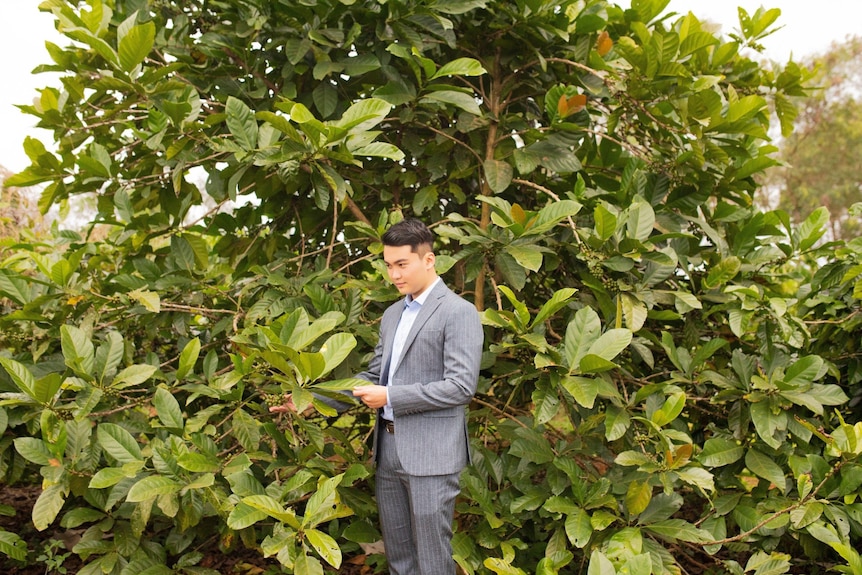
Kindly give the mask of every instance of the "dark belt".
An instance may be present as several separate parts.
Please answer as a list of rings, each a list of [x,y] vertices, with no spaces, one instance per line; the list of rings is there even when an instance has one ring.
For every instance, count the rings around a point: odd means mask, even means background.
[[[394,422],[385,420],[382,420],[386,431],[391,434],[395,434],[395,426]]]

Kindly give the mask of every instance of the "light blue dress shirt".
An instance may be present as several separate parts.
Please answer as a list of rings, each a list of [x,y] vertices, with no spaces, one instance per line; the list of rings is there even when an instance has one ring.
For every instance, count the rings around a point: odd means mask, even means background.
[[[438,276],[437,279],[414,300],[411,295],[407,295],[404,301],[404,308],[394,336],[393,345],[393,349],[390,361],[387,381],[387,385],[392,379],[401,357],[405,343],[412,327],[424,303],[433,289],[441,280]],[[387,400],[386,404],[383,408],[383,418],[394,422],[394,414],[389,399],[388,388],[387,390]]]

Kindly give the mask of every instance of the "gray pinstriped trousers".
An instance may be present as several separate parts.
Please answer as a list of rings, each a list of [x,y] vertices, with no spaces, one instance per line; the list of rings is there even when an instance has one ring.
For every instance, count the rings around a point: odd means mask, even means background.
[[[381,428],[378,435],[379,449],[376,476],[376,494],[385,549],[390,575],[454,575],[456,571],[451,545],[455,500],[460,492],[459,473],[434,476],[412,476],[405,473],[397,455],[394,436]]]

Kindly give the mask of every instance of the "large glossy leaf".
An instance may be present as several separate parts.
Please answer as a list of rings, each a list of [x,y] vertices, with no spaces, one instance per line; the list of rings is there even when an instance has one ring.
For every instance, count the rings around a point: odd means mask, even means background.
[[[698,459],[706,466],[711,467],[718,467],[734,463],[743,457],[745,451],[744,447],[734,440],[722,438],[711,438],[705,442],[702,452],[698,455]]]
[[[586,307],[579,310],[566,329],[564,348],[565,357],[571,370],[579,368],[581,360],[601,334],[601,324],[598,316],[592,308]]]
[[[142,461],[143,457],[140,447],[130,432],[117,424],[109,423],[101,423],[97,429],[97,437],[100,445],[113,459],[122,464]]]
[[[133,26],[123,35],[119,37],[118,55],[120,67],[126,72],[130,72],[143,62],[151,52],[154,44],[156,28],[154,22],[150,21],[143,24]],[[135,15],[130,18],[137,18]]]
[[[499,193],[505,190],[511,183],[513,176],[513,170],[511,165],[507,162],[500,160],[488,159],[483,162],[483,168],[486,181],[493,192]]]
[[[257,146],[259,129],[253,111],[240,99],[230,96],[227,101],[225,109],[226,113],[226,123],[228,128],[241,149],[248,152],[254,150]]]
[[[162,425],[169,428],[178,429],[182,429],[184,424],[182,411],[177,400],[171,392],[164,388],[160,387],[155,392],[153,402],[159,419]]]
[[[389,113],[393,106],[384,100],[377,98],[370,98],[356,103],[350,106],[344,113],[339,121],[334,123],[337,127],[354,132],[358,133],[372,129],[380,123]]]
[[[784,492],[786,488],[785,474],[781,467],[775,462],[773,458],[755,449],[750,449],[746,452],[745,459],[746,467],[753,473],[762,478],[768,481],[781,491]]]
[[[170,495],[179,492],[183,485],[170,478],[158,475],[154,475],[143,478],[132,486],[126,497],[127,501],[132,502],[140,502],[155,498],[164,495]]]
[[[66,365],[82,376],[89,377],[93,376],[94,360],[94,347],[89,337],[83,330],[71,325],[63,325],[60,330],[61,334],[61,343]]]
[[[188,374],[193,372],[194,367],[199,357],[201,348],[201,343],[199,338],[194,338],[185,345],[180,355],[176,376],[177,381],[184,379]]]
[[[451,105],[477,116],[480,116],[482,112],[473,96],[454,90],[440,90],[427,93],[421,100],[420,103],[427,104],[433,103],[447,105]]]
[[[589,354],[593,354],[607,360],[612,360],[631,343],[632,337],[631,331],[627,329],[620,328],[609,330],[603,334],[591,344],[587,352]]]
[[[577,508],[566,517],[565,530],[570,542],[577,548],[582,549],[588,544],[593,532],[593,528],[591,523],[589,514],[582,509]]]
[[[39,531],[43,531],[49,527],[54,522],[65,503],[68,493],[62,485],[56,484],[47,486],[41,493],[34,504],[32,514],[32,519],[34,527]]]
[[[443,65],[429,80],[433,80],[441,77],[450,76],[478,76],[486,73],[480,62],[472,58],[465,57],[454,60]]]
[[[307,529],[304,532],[310,544],[321,557],[331,565],[336,568],[341,567],[342,558],[342,554],[338,543],[329,535],[316,529]]]
[[[118,333],[113,331],[107,334],[104,341],[97,349],[95,355],[95,365],[94,365],[96,381],[101,385],[105,384],[109,375],[112,375],[122,360],[125,349],[123,337]]]
[[[27,544],[19,535],[6,531],[0,531],[0,552],[13,559],[23,562],[26,558],[28,550]]]
[[[35,392],[36,383],[32,374],[25,366],[18,362],[8,358],[0,357],[0,364],[18,388],[24,393],[36,400],[36,390]]]
[[[114,378],[110,386],[114,388],[121,389],[138,386],[150,379],[159,369],[155,366],[144,364],[130,366],[120,371]]]
[[[328,338],[320,348],[320,354],[322,355],[325,367],[322,375],[330,372],[343,362],[356,346],[356,340],[354,336],[350,334],[334,334]]]

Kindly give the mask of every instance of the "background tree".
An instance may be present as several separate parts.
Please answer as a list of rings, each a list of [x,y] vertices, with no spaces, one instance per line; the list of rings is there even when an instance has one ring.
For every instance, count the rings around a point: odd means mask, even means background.
[[[862,87],[862,71],[859,64],[862,53],[862,38],[853,37],[842,43],[835,43],[827,53],[809,59],[804,64],[816,72],[812,84],[817,87],[800,107],[794,132],[780,143],[783,166],[772,169],[765,183],[768,190],[777,192],[780,205],[790,212],[795,221],[800,221],[819,206],[826,206],[832,215],[831,237],[850,239],[860,234],[859,211],[853,211],[853,206],[862,200],[862,184],[857,167],[862,147],[862,103],[859,98]]]
[[[848,401],[859,390],[860,241],[819,246],[829,215],[819,208],[795,228],[787,211],[753,208],[756,176],[777,162],[767,137],[771,108],[789,132],[807,72],[796,64],[766,69],[738,52],[769,33],[779,11],[742,12],[740,39],[716,38],[693,16],[667,13],[667,0],[639,0],[627,11],[601,0],[281,1],[47,0],[70,46],[48,45],[62,88],[45,88],[29,112],[55,134],[56,152],[31,138],[24,145],[33,164],[12,178],[14,185],[45,184],[41,209],[80,195],[94,196],[98,212],[84,232],[60,231],[53,245],[37,245],[0,267],[0,292],[9,310],[0,320],[4,430],[0,474],[18,482],[39,471],[44,489],[33,511],[34,525],[86,529],[75,551],[87,563],[81,573],[203,573],[198,545],[214,539],[227,551],[243,545],[275,558],[288,572],[317,574],[377,539],[365,451],[371,416],[357,409],[338,419],[312,395],[342,388],[373,347],[378,315],[395,297],[378,262],[380,232],[405,215],[421,216],[438,231],[440,272],[483,311],[488,344],[471,421],[476,463],[465,475],[455,543],[456,559],[467,573],[783,573],[819,562],[858,571],[862,429]],[[288,391],[315,416],[271,418],[265,406]],[[101,239],[91,233],[98,226],[112,230]]]

